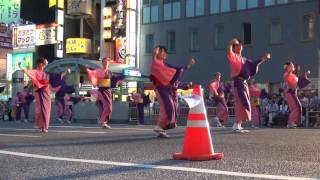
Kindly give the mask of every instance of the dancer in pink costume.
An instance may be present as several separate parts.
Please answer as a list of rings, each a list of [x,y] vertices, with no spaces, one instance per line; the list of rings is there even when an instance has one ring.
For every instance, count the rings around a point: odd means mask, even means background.
[[[298,98],[297,93],[298,87],[303,88],[307,86],[310,82],[310,81],[307,77],[307,76],[310,72],[305,73],[298,77],[294,72],[295,72],[295,67],[293,63],[292,62],[288,62],[284,64],[284,69],[285,71],[283,77],[285,84],[286,82],[287,88],[285,91],[285,96],[286,96],[290,112],[287,125],[288,128],[296,128],[301,122],[301,117],[302,109],[301,104]]]
[[[228,118],[228,109],[224,96],[224,89],[223,84],[221,81],[221,73],[216,71],[214,80],[210,85],[210,89],[212,93],[215,97],[215,99],[217,102],[217,114],[215,118],[214,117],[214,122],[216,122],[218,127],[225,127],[221,124],[223,123],[224,124],[227,122]]]
[[[33,83],[35,87],[34,86],[35,106],[35,126],[41,130],[39,131],[44,133],[48,132],[49,122],[50,124],[51,104],[51,99],[50,95],[51,91],[55,91],[59,90],[62,86],[59,86],[59,79],[55,79],[55,77],[50,73],[45,72],[44,69],[47,65],[48,63],[47,59],[43,58],[39,58],[37,61],[37,66],[35,69],[31,70],[21,67],[21,62],[18,63],[19,68],[23,70],[24,73],[30,78]],[[57,86],[53,87],[51,83],[53,83],[54,81]]]
[[[155,87],[156,96],[160,106],[159,116],[157,125],[154,129],[158,136],[159,137],[169,137],[165,131],[166,129],[172,129],[176,127],[177,116],[178,104],[178,98],[177,89],[180,88],[186,89],[190,87],[191,83],[186,84],[182,83],[178,80],[186,70],[190,68],[195,62],[193,58],[188,65],[180,67],[176,67],[164,62],[167,56],[167,49],[162,46],[157,46],[154,50],[153,57],[150,69],[151,74],[150,79],[153,83]]]
[[[229,43],[227,50],[227,56],[229,60],[231,72],[231,76],[233,80],[233,90],[235,102],[235,120],[234,124],[232,128],[234,132],[249,132],[242,128],[242,123],[251,120],[251,112],[250,97],[248,85],[247,81],[253,76],[257,73],[260,64],[270,59],[270,53],[267,53],[259,59],[255,61],[250,60],[242,56],[243,45],[241,41],[237,39],[232,39]]]
[[[113,74],[109,69],[109,65],[113,62],[113,60],[109,58],[103,58],[102,61],[102,68],[99,68],[94,70],[90,70],[86,64],[86,70],[88,74],[88,76],[94,86],[98,86],[99,87],[98,92],[98,97],[96,103],[98,110],[100,115],[99,120],[102,126],[102,128],[110,129],[111,128],[108,124],[112,111],[112,88],[114,88],[122,82],[123,78],[122,76]]]

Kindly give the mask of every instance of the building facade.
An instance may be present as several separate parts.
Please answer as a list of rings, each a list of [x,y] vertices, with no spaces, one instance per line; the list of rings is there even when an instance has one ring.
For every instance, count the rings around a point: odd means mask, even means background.
[[[183,79],[207,86],[214,76],[214,72],[219,71],[222,73],[222,78],[225,82],[231,80],[230,76],[229,65],[226,54],[226,47],[229,41],[235,37],[242,39],[245,45],[242,55],[252,59],[257,59],[263,54],[267,52],[271,53],[272,57],[271,61],[263,65],[255,78],[257,82],[282,82],[283,64],[290,60],[300,64],[302,70],[310,70],[312,78],[317,82],[319,74],[319,63],[320,59],[319,42],[319,0],[143,0],[141,7],[141,32],[140,65],[142,73],[149,74],[149,67],[152,57],[152,49],[157,45],[163,45],[167,46],[169,53],[167,61],[172,64],[180,65],[185,64],[193,57],[197,60],[196,65],[185,75]]]

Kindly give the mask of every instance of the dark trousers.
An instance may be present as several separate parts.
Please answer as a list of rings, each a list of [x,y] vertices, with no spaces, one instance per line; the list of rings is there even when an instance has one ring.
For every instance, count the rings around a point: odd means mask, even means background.
[[[7,109],[8,120],[10,121],[14,120],[12,118],[11,112],[12,114],[12,110],[10,108],[8,111]]]
[[[144,124],[144,107],[143,103],[139,103],[137,106],[138,110],[139,122],[140,124]]]
[[[16,120],[21,120],[21,114],[22,106],[20,105],[21,106],[17,106],[16,109]]]
[[[26,119],[29,119],[29,113],[30,105],[26,103],[25,104],[24,103],[22,107],[23,107],[24,114]]]

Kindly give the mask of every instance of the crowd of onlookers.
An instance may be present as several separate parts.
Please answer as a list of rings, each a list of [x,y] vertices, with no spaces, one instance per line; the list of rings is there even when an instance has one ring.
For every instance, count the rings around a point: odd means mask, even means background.
[[[268,126],[286,126],[287,121],[289,114],[289,108],[286,99],[284,95],[283,89],[280,88],[278,93],[269,94],[266,98],[260,98],[258,107],[260,110],[261,121],[261,125]],[[320,111],[319,106],[319,102],[318,93],[315,91],[305,93],[299,92],[298,96],[301,104],[302,110],[302,120],[301,125],[305,127],[307,112]],[[215,98],[209,93],[205,93],[204,101],[207,107],[212,107],[216,106]],[[225,94],[225,99],[228,107],[234,107],[234,99],[232,93]],[[310,121],[320,121],[320,116],[319,118]],[[311,122],[313,124],[317,122]]]
[[[17,121],[24,122],[28,122],[29,116],[29,108],[31,103],[34,99],[34,97],[29,91],[28,86],[24,87],[23,91],[19,92],[14,96],[5,101],[4,100],[0,100],[0,120]]]
[[[261,125],[268,126],[286,126],[288,115],[289,117],[289,108],[287,103],[282,89],[279,89],[278,93],[269,94],[267,97],[262,99],[260,97],[258,108],[260,109]],[[5,101],[0,99],[0,120],[16,121],[27,122],[28,120],[29,108],[24,108],[30,106],[28,105],[33,99],[27,99],[21,94],[24,92],[18,92],[16,96]],[[305,127],[307,112],[319,111],[319,99],[318,95],[316,91],[312,91],[311,93],[307,93],[305,94],[301,92],[299,94],[299,98],[302,108],[302,120],[301,125]],[[217,102],[216,102],[214,97],[210,93],[205,91],[204,96],[205,105],[208,107],[215,107]],[[233,95],[230,91],[229,93],[225,93],[225,99],[228,107],[234,107],[234,100]],[[320,126],[320,116],[317,116],[310,120],[311,126]],[[179,97],[179,107],[189,107],[183,99]],[[157,101],[153,101],[151,106],[154,112],[159,108]],[[24,118],[21,117],[24,113]]]

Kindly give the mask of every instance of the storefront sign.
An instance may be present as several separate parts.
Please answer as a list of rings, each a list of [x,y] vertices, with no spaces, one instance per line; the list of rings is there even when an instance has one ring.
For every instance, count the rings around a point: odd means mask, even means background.
[[[56,6],[57,2],[58,1],[58,8],[63,9],[64,9],[64,0],[53,0],[49,0],[49,8]]]
[[[6,24],[1,23],[0,26],[0,48],[3,48],[8,49],[12,47],[12,39],[10,31],[7,26]]]
[[[13,27],[13,49],[15,49],[30,48],[35,47],[36,31],[36,26],[34,25],[27,25],[23,26]]]
[[[123,71],[123,75],[137,77],[141,77],[141,73],[137,70],[132,70],[124,69]]]
[[[20,0],[0,0],[0,22],[8,24],[12,23],[16,23],[20,18]]]
[[[33,53],[22,53],[18,54],[14,54],[12,55],[11,72],[13,73],[17,70],[21,70],[20,69],[18,66],[18,62],[21,62],[22,66],[23,67],[29,70],[33,69],[32,68],[33,62]],[[27,81],[28,81],[28,78],[25,74],[24,76],[24,80]],[[12,76],[12,74],[10,75],[11,76]],[[13,77],[9,77],[11,78]]]
[[[115,58],[116,63],[122,64],[126,64],[126,39],[121,37],[120,38],[116,38],[115,42],[116,44],[116,60]]]
[[[124,28],[125,11],[125,4],[124,0],[117,0],[117,19],[116,28]]]
[[[7,67],[6,63],[6,59],[4,58],[0,58],[0,80],[5,80],[6,78],[6,65]]]
[[[86,14],[91,15],[92,13],[92,0],[68,0],[68,4],[67,13],[71,15],[77,15]]]
[[[91,41],[90,39],[82,38],[68,38],[66,41],[66,53],[69,54],[74,53],[72,54],[85,53],[91,53]]]
[[[36,32],[36,44],[37,46],[41,45],[52,44],[58,43],[57,42],[56,38],[57,26],[53,24],[49,25],[37,25]]]

